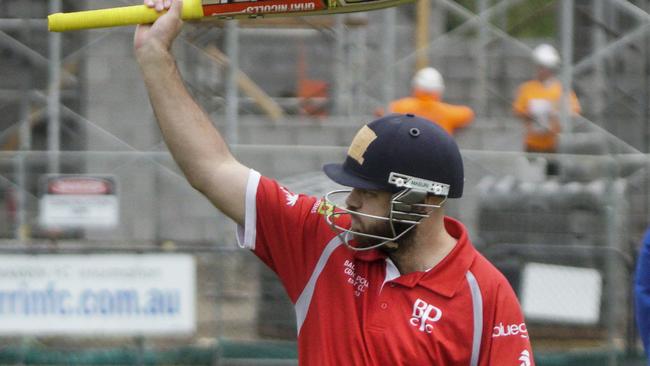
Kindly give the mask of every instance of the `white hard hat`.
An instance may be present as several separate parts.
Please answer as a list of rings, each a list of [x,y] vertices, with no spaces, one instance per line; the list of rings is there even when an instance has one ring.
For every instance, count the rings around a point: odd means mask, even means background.
[[[444,81],[442,75],[434,68],[430,67],[426,67],[418,71],[413,78],[412,83],[412,87],[428,92],[434,92],[440,94],[444,93]]]
[[[533,49],[533,57],[534,61],[537,65],[552,69],[558,67],[560,63],[560,57],[556,49],[552,46],[548,44],[542,44]]]

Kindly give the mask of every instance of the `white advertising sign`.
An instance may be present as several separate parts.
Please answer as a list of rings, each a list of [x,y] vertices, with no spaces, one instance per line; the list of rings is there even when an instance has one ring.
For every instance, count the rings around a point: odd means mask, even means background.
[[[0,255],[0,335],[33,335],[56,334],[104,336],[121,335],[187,335],[195,332],[195,262],[193,256],[180,254],[108,254],[100,255]]]
[[[90,227],[95,228],[108,228],[115,227],[119,220],[119,201],[117,196],[115,178],[107,176],[68,175],[47,175],[42,185],[42,192],[39,203],[39,221],[42,226],[50,228]]]
[[[586,324],[595,324],[599,321],[602,290],[602,276],[596,269],[572,267],[537,263],[527,263],[523,271],[521,298],[523,311],[528,320],[541,320],[559,323]]]

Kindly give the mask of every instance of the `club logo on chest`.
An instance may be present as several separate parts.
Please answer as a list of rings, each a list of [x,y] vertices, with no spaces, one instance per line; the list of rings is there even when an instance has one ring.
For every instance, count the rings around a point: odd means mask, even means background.
[[[419,331],[431,334],[433,331],[433,324],[441,319],[442,315],[442,310],[435,306],[431,305],[424,301],[418,298],[415,302],[413,306],[413,310],[412,315],[409,321],[410,324],[418,329]]]

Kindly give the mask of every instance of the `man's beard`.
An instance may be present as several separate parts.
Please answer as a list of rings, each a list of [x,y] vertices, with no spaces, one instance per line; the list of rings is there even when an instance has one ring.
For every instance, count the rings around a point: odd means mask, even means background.
[[[388,254],[396,252],[399,248],[403,248],[409,245],[415,229],[412,224],[398,223],[394,223],[395,230],[398,236],[403,233],[408,230],[408,231],[400,237],[396,241],[387,243],[387,244],[380,247],[379,249]]]
[[[387,253],[395,252],[399,247],[399,246],[409,242],[413,232],[413,230],[409,230],[413,224],[398,223],[394,222],[395,233],[391,228],[390,222],[381,220],[375,220],[376,222],[365,231],[358,231],[364,234],[368,234],[388,238],[392,238],[398,236],[408,229],[409,232],[400,237],[398,240],[388,242],[384,245],[380,246],[379,249]],[[381,239],[363,236],[357,234],[353,234],[353,238],[359,245],[359,247],[368,247],[373,246],[385,241],[385,239]]]

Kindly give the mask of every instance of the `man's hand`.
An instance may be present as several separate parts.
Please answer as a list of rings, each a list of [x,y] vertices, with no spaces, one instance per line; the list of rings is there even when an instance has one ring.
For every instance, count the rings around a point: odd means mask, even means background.
[[[154,8],[159,12],[167,10],[167,13],[158,18],[152,25],[138,25],[134,37],[134,47],[136,55],[140,63],[145,62],[148,57],[157,52],[169,52],[169,51],[174,40],[180,32],[183,22],[181,19],[182,0],[145,0],[144,4],[149,7]]]

